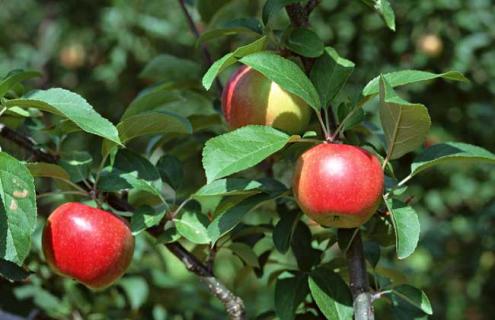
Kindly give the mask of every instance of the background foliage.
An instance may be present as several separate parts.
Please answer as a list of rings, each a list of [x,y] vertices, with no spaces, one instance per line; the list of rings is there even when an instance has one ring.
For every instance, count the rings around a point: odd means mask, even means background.
[[[176,1],[18,1],[2,0],[0,14],[0,65],[0,76],[16,68],[29,68],[43,71],[43,79],[31,83],[34,88],[63,87],[81,94],[105,117],[116,124],[126,108],[139,91],[155,81],[177,81],[186,89],[179,91],[180,97],[167,105],[167,110],[173,110],[193,121],[199,117],[208,117],[213,125],[220,124],[215,112],[219,105],[214,92],[205,93],[200,87],[201,76],[205,70],[201,54]],[[357,65],[345,90],[355,93],[376,74],[402,69],[421,69],[437,72],[455,70],[463,72],[472,82],[452,83],[441,81],[411,86],[399,93],[409,100],[428,105],[433,125],[429,138],[430,143],[446,141],[465,141],[495,152],[495,108],[493,98],[495,94],[495,5],[489,0],[472,0],[396,1],[392,3],[396,13],[396,33],[387,29],[379,16],[359,1],[324,0],[311,17],[311,24],[321,39]],[[408,259],[397,261],[393,249],[385,252],[379,264],[382,276],[399,279],[407,275],[408,282],[426,290],[438,319],[485,319],[495,312],[492,302],[495,288],[495,170],[482,166],[453,166],[438,168],[416,178],[411,185],[412,201],[421,219],[421,236],[418,249]],[[40,231],[38,227],[33,251],[28,259],[28,267],[35,272],[29,282],[17,287],[0,279],[0,309],[25,316],[34,309],[55,318],[94,319],[114,318],[185,319],[218,319],[224,317],[223,308],[189,272],[165,249],[153,246],[150,239],[139,235],[133,264],[128,274],[114,287],[94,294],[70,281],[54,276],[43,262],[40,250]],[[215,266],[218,277],[245,300],[250,316],[274,309],[274,279],[270,276],[281,263],[295,264],[293,257],[271,255],[261,278],[243,270],[249,267],[249,258],[232,255],[232,251],[226,248],[219,251]],[[167,154],[176,156],[183,162],[185,174],[176,198],[194,191],[205,182],[198,153],[205,141],[222,129],[212,126],[186,142],[158,141]],[[218,8],[207,1],[189,1],[195,17],[202,31],[225,27],[234,19],[260,16],[262,1],[234,0],[218,1]],[[84,154],[73,155],[72,150],[86,150],[98,164],[100,147],[95,138],[76,133],[60,144],[49,139],[47,132],[38,131],[35,140],[58,147],[71,158],[88,159]],[[207,40],[215,60],[253,38],[249,31],[239,35]],[[265,215],[261,208],[245,222],[260,225],[277,220],[276,215]],[[160,63],[164,70],[149,72],[142,68],[159,54],[167,54]],[[428,52],[425,36],[432,35],[440,42],[442,49],[437,53]],[[7,141],[0,140],[3,149],[20,157],[29,157]],[[274,18],[273,28],[286,26],[289,20],[281,10]],[[46,216],[55,205],[52,200],[39,202],[40,216]],[[400,159],[397,171],[406,174],[413,154]],[[254,249],[259,256],[271,244],[271,239],[264,238]],[[24,124],[31,129],[39,128],[46,119],[38,118]],[[149,147],[137,140],[132,142],[133,149],[145,153]],[[368,118],[376,114],[377,101],[367,106]],[[199,245],[194,251],[200,257],[206,253]],[[148,154],[153,163],[163,154]],[[283,163],[276,170],[284,170],[287,164]],[[221,75],[222,83],[228,75],[226,72]]]

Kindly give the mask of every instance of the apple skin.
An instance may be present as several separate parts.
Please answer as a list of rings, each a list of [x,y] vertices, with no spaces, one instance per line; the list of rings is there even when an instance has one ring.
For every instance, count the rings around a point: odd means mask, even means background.
[[[378,159],[367,151],[359,147],[343,144],[322,143],[304,152],[299,158],[296,165],[293,181],[293,190],[297,202],[305,214],[323,226],[342,228],[352,228],[360,226],[367,221],[376,210],[380,203],[384,185],[384,174]]]
[[[71,277],[93,289],[101,289],[108,286],[123,275],[131,262],[134,251],[134,238],[128,225],[124,220],[109,212],[78,203],[72,202],[59,206],[49,217],[43,232],[42,245],[45,257],[52,270],[61,275]]]
[[[224,115],[228,124],[231,129],[235,129],[247,125],[264,125],[271,126],[291,134],[295,134],[302,133],[309,123],[311,115],[311,108],[300,98],[284,90],[277,84],[269,79],[259,72],[247,66],[242,66],[232,75],[225,88],[222,95],[222,107]]]

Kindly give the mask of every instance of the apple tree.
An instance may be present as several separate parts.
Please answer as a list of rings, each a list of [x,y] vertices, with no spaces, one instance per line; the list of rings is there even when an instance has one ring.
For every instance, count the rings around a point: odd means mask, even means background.
[[[311,14],[317,11],[321,1],[265,0],[257,16],[245,16],[201,32],[199,26],[213,22],[212,17],[229,1],[178,1],[180,9],[196,39],[195,47],[203,57],[198,62],[163,53],[142,66],[141,76],[148,85],[136,95],[115,124],[100,114],[90,100],[64,88],[33,89],[27,81],[44,75],[37,70],[14,70],[0,80],[0,138],[24,152],[17,156],[0,149],[0,276],[13,283],[19,296],[33,297],[52,318],[87,317],[98,311],[98,303],[87,296],[120,294],[111,288],[123,288],[135,318],[148,295],[145,279],[160,277],[164,292],[170,277],[179,276],[172,270],[151,270],[138,263],[167,252],[201,283],[202,291],[187,292],[207,301],[202,306],[188,305],[184,296],[180,308],[192,310],[188,318],[273,319],[388,319],[422,319],[435,313],[426,293],[393,268],[414,252],[420,238],[420,221],[411,199],[414,178],[447,163],[495,163],[495,154],[480,147],[453,140],[424,146],[431,124],[429,109],[436,107],[406,100],[408,86],[423,82],[448,81],[451,87],[469,80],[458,71],[394,70],[369,74],[359,88],[345,86],[355,70],[361,68],[319,37],[311,25]],[[270,293],[270,309],[260,310],[251,307],[253,296],[247,298],[218,271],[225,258],[236,259],[235,283],[259,281]],[[389,1],[361,1],[383,19],[383,28],[396,29],[395,14]],[[233,35],[242,40],[233,48],[225,48],[222,55],[214,58],[210,49],[217,41]],[[56,284],[53,292],[70,292],[73,298],[59,299],[47,290],[37,290],[52,281]],[[75,136],[90,140],[91,146],[82,147],[70,139]],[[398,169],[397,160],[410,159],[407,172]],[[34,243],[44,228],[41,256]],[[285,25],[275,24],[274,20],[285,13],[289,19]],[[123,318],[130,315],[116,310],[105,315]],[[164,310],[156,307],[152,317],[159,319]],[[133,252],[136,265],[127,269]],[[380,259],[391,257],[383,267]],[[84,305],[77,297],[90,300]]]

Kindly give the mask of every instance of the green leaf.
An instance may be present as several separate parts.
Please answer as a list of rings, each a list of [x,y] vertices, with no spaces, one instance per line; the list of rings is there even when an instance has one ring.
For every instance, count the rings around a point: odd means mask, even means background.
[[[236,205],[232,207],[224,212],[218,215],[210,224],[207,229],[208,234],[213,244],[221,237],[227,233],[235,227],[242,219],[248,212],[252,210],[260,204],[265,201],[272,199],[271,195],[263,194],[257,194],[245,199]]]
[[[259,163],[272,154],[282,149],[289,141],[290,137],[286,134],[273,128],[266,126],[254,126],[253,125],[243,127],[225,134],[213,138],[207,141],[203,150],[203,166],[206,172],[207,184],[215,180],[246,169],[251,167]]]
[[[148,181],[153,181],[161,178],[158,171],[149,160],[137,153],[133,152],[128,149],[120,149],[115,156],[113,167],[122,173],[133,173],[137,178],[142,179]]]
[[[405,154],[412,151],[421,146],[425,139],[430,127],[431,123],[427,108],[423,105],[410,103],[397,96],[390,85],[382,77],[380,89],[380,118],[384,132],[387,149],[387,159],[395,159],[399,158]]]
[[[22,81],[42,76],[41,72],[33,70],[15,70],[10,72],[7,76],[0,81],[0,98],[5,96],[6,93],[13,87]]]
[[[421,290],[409,285],[404,284],[399,286],[392,289],[392,293],[405,302],[419,309],[425,313],[429,315],[433,314],[432,306],[426,294]]]
[[[311,71],[310,77],[319,94],[322,106],[326,107],[331,102],[344,86],[354,69],[355,65],[352,61],[346,59],[340,56],[334,48],[330,47],[326,47],[323,55],[315,61]]]
[[[394,31],[395,31],[395,15],[393,10],[388,0],[361,0],[365,3],[373,7],[382,17],[386,24],[388,28]]]
[[[28,271],[12,262],[1,259],[0,260],[0,277],[2,277],[12,282],[15,281],[22,281],[26,279],[30,274]]]
[[[278,278],[275,287],[275,293],[274,297],[275,301],[275,310],[278,317],[284,320],[291,320],[295,319],[297,307],[302,303],[309,292],[308,281],[308,276],[302,273],[297,273],[294,277],[288,278]]]
[[[90,173],[93,160],[91,156],[88,152],[84,151],[71,151],[71,152],[62,153],[62,157],[59,162],[61,166],[65,169],[70,176],[70,180],[74,182],[78,182],[88,178]]]
[[[324,50],[324,45],[322,41],[315,32],[307,28],[298,28],[291,30],[287,37],[286,44],[287,48],[293,52],[305,57],[315,58],[320,56]]]
[[[199,211],[201,210],[189,210],[186,208],[180,219],[174,219],[175,224],[178,232],[184,237],[190,241],[197,244],[206,244],[210,243],[210,239],[207,232],[208,218]]]
[[[320,262],[321,251],[313,248],[311,244],[312,240],[312,235],[310,230],[308,226],[302,221],[298,220],[291,241],[291,248],[294,255],[296,259],[299,269],[305,271],[309,271],[312,267]]]
[[[93,107],[82,97],[77,94],[67,90],[59,88],[36,91],[25,98],[13,99],[6,102],[7,106],[11,106],[32,107],[64,117],[71,121],[84,131],[104,138],[119,144],[122,144],[118,136],[118,132],[114,125],[95,111]]]
[[[208,23],[219,9],[220,9],[226,4],[232,0],[218,0],[214,1],[208,0],[199,0],[197,1],[196,2],[196,7],[201,17],[202,21]]]
[[[151,207],[147,206],[143,206],[136,209],[131,218],[131,222],[130,224],[133,235],[137,235],[148,228],[158,225],[164,217],[165,213],[164,211],[156,211]]]
[[[132,310],[137,310],[147,301],[149,293],[149,287],[146,281],[142,277],[134,276],[132,277],[126,277],[120,280],[119,284],[124,290],[128,298]]]
[[[288,211],[280,214],[281,218],[275,227],[273,231],[273,240],[275,247],[278,251],[282,253],[286,253],[289,249],[293,234],[299,221],[300,215],[299,211]]]
[[[30,172],[33,177],[45,177],[57,179],[67,181],[71,180],[69,174],[63,167],[53,164],[40,162],[36,162],[34,163],[26,163],[26,167]]]
[[[383,76],[390,85],[393,88],[404,85],[419,82],[431,80],[438,78],[443,78],[448,80],[463,81],[468,81],[461,72],[454,71],[450,71],[443,73],[437,74],[429,72],[416,70],[403,70],[399,71],[390,73],[383,75]],[[375,95],[379,93],[379,85],[380,77],[379,75],[367,84],[363,90],[363,96]]]
[[[339,275],[327,268],[323,267],[319,267],[311,272],[309,279],[309,286],[312,296],[316,303],[327,319],[340,319],[345,320],[352,319],[353,314],[352,297],[349,288]]]
[[[227,54],[218,60],[213,63],[203,77],[202,82],[203,85],[206,90],[210,89],[217,75],[223,71],[228,67],[233,64],[237,62],[237,60],[247,55],[260,51],[264,49],[268,41],[267,37],[264,36],[247,45],[238,48],[232,52]]]
[[[395,232],[396,240],[396,248],[398,259],[404,259],[413,253],[419,240],[420,232],[420,226],[417,214],[413,208],[395,199],[386,199],[385,203],[389,212],[390,212]]]
[[[295,3],[298,3],[302,1],[300,0],[267,0],[262,10],[262,19],[264,24],[266,25],[270,19],[272,15],[276,13],[284,8],[284,6]]]
[[[149,89],[144,90],[129,104],[121,118],[121,121],[129,117],[143,112],[150,111],[158,107],[171,102],[178,101],[182,99],[180,92],[175,88],[173,84],[165,83]]]
[[[0,259],[9,261],[21,266],[24,260],[29,253],[31,244],[31,237],[36,226],[36,198],[35,193],[34,180],[29,171],[22,163],[4,152],[0,152]]]
[[[181,186],[184,174],[182,164],[179,159],[174,156],[170,155],[164,155],[157,161],[156,167],[158,170],[161,177],[162,181],[168,183],[175,191]]]
[[[258,268],[260,267],[259,263],[258,258],[254,251],[251,247],[244,243],[238,242],[233,242],[233,243],[228,246],[228,247],[232,252],[238,256],[248,265],[253,268]]]
[[[228,36],[232,36],[240,34],[244,34],[255,35],[259,36],[259,33],[250,28],[243,26],[236,26],[234,27],[230,27],[220,28],[203,32],[197,40],[196,43],[197,46],[203,43],[219,38],[224,38]]]
[[[234,178],[226,178],[224,179],[216,180],[202,187],[195,193],[193,195],[194,198],[212,197],[232,195],[241,195],[254,193],[262,187],[262,183],[258,182],[260,181],[253,180]]]
[[[156,81],[197,80],[200,76],[201,66],[196,62],[186,59],[179,58],[168,54],[162,54],[150,60],[139,75],[139,77]]]
[[[411,177],[431,167],[436,165],[454,162],[459,162],[463,163],[468,162],[476,162],[474,163],[485,162],[495,164],[495,155],[489,151],[480,147],[468,144],[456,142],[445,142],[447,143],[437,144],[425,149],[422,153],[415,158],[411,165],[411,171],[410,175]]]
[[[249,66],[258,71],[287,91],[301,98],[309,105],[317,111],[320,109],[320,102],[318,93],[309,79],[297,64],[276,54],[267,51],[263,51],[248,55],[240,59],[240,62]]]
[[[109,168],[105,168],[101,173],[97,188],[100,191],[109,192],[113,192],[120,191],[124,189],[127,189],[145,192],[159,199],[162,204],[166,205],[166,202],[162,195],[161,196],[160,190],[149,181],[138,178],[136,172],[126,173],[128,172],[123,172],[115,168],[110,171]]]
[[[149,111],[130,116],[120,122],[117,126],[120,138],[124,143],[134,138],[141,136],[153,134],[175,133],[180,134],[192,134],[192,128],[188,120],[180,116],[173,113],[162,111]]]
[[[338,105],[337,110],[337,118],[339,123],[344,123],[343,130],[349,129],[355,126],[363,121],[365,117],[365,113],[362,107],[353,104],[348,102],[343,102]]]
[[[258,18],[254,17],[243,17],[241,18],[236,18],[232,20],[229,20],[221,24],[223,28],[224,27],[241,27],[249,29],[258,34],[263,34],[263,27],[260,20]]]

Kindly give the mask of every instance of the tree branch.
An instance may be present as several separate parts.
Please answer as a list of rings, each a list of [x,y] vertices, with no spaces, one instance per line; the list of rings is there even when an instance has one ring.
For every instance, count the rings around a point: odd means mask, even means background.
[[[186,0],[178,0],[180,6],[184,15],[185,16],[191,31],[197,40],[200,38],[200,33],[197,28],[186,6],[185,1]],[[204,58],[208,68],[213,64],[213,60],[207,46],[203,43],[202,42],[201,46]],[[223,87],[221,83],[218,78],[216,78],[215,83],[220,93],[221,92],[223,91]]]
[[[372,296],[369,285],[368,278],[364,256],[362,241],[359,229],[352,240],[355,230],[356,229],[338,229],[339,235],[345,238],[352,239],[348,249],[346,253],[348,264],[350,279],[350,286],[354,301],[353,306],[355,320],[374,320],[374,312],[372,304]]]
[[[30,152],[37,161],[49,162],[50,163],[57,162],[57,157],[45,151],[40,149],[36,146],[36,142],[30,138],[20,134],[13,130],[9,128],[5,125],[0,123],[0,136],[8,140],[13,142],[24,149]]]
[[[220,282],[208,268],[178,242],[164,244],[166,248],[171,252],[183,263],[187,270],[197,275],[207,286],[211,293],[223,303],[230,319],[235,320],[242,320],[246,319],[245,308],[244,304],[241,298],[233,294],[224,284]],[[57,157],[37,148],[35,144],[32,140],[0,123],[0,136],[13,142],[22,148],[31,153],[36,161],[42,161],[50,163],[57,163],[58,157]],[[109,205],[118,210],[133,212],[134,210],[133,206],[124,199],[118,197],[112,193],[107,193],[106,198]],[[154,230],[152,228],[148,230],[150,234],[157,235],[161,231],[158,227]]]

